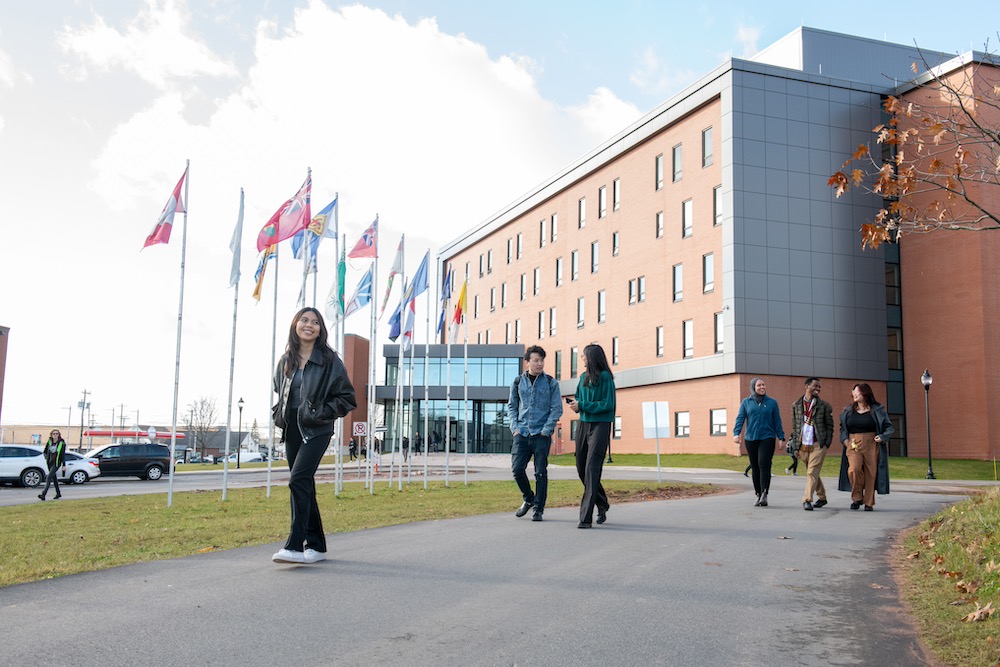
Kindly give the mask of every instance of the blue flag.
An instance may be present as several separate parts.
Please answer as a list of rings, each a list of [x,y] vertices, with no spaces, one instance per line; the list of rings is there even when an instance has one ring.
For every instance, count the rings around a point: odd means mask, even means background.
[[[453,270],[449,269],[443,286],[441,300],[441,310],[436,332],[439,336],[442,331],[445,323],[447,306],[451,296]]]
[[[345,307],[344,318],[359,310],[370,303],[372,298],[372,275],[374,267],[374,262],[362,277],[353,295]]]
[[[331,218],[338,201],[336,197],[331,203],[314,216],[308,226],[292,238],[292,246],[293,254],[296,259],[303,259],[303,246],[306,245],[306,259],[310,264],[309,273],[315,271],[315,262],[319,244],[323,237],[335,237],[337,232],[335,228],[331,229]]]

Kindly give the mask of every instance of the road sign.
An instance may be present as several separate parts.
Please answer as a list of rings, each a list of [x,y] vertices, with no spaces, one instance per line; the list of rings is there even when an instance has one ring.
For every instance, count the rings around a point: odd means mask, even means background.
[[[367,422],[356,422],[353,426],[353,436],[367,436]]]

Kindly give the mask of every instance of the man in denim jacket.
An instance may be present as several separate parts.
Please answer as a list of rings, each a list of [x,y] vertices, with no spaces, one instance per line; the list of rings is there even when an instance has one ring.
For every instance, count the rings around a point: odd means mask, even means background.
[[[546,353],[539,345],[528,347],[524,356],[528,369],[512,383],[507,409],[508,418],[513,436],[512,459],[512,472],[523,498],[523,503],[515,513],[515,517],[521,517],[534,507],[532,520],[541,522],[547,494],[547,465],[552,436],[563,409],[559,383],[543,371]],[[526,474],[527,461],[533,457],[536,486],[534,493]]]

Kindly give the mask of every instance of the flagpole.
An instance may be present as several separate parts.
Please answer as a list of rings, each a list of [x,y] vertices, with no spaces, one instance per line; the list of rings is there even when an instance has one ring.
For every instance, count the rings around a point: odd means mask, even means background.
[[[274,259],[274,295],[272,325],[271,359],[270,368],[275,370],[276,364],[276,331],[278,296],[279,264],[280,257],[279,248],[276,244]],[[269,425],[268,454],[266,481],[266,499],[271,497],[271,484],[272,462],[274,454],[274,447],[275,425],[272,413]],[[268,387],[267,399],[263,405],[270,406],[272,390],[271,383],[267,383]],[[239,447],[236,454],[239,461]]]
[[[404,353],[402,341],[399,346],[399,352],[397,360],[397,378],[395,392],[395,407],[394,422],[396,429],[395,437],[392,442],[392,456],[390,459],[390,477],[389,486],[392,487],[392,470],[396,449],[397,441],[401,449],[401,442],[403,429],[402,416],[403,393],[402,389],[404,382],[403,367]]]
[[[468,319],[467,315],[464,319],[464,389],[463,408],[462,412],[463,416],[463,432],[464,454],[464,482],[467,487],[468,483],[468,414],[467,416],[468,408]]]
[[[414,421],[413,408],[413,390],[414,384],[413,380],[414,370],[415,340],[415,320],[410,333],[410,353],[409,364],[410,368],[409,375],[409,398],[407,412],[409,419],[409,426],[408,431],[412,434]],[[412,440],[410,454],[407,458],[407,483],[409,484],[411,480],[411,463],[414,450]],[[399,491],[402,487],[402,469],[400,469],[400,476]],[[415,310],[415,302],[416,296],[412,297],[414,303],[413,307]]]
[[[451,415],[450,411],[451,391],[451,352],[452,346],[451,342],[452,318],[448,317],[445,329],[446,359],[447,378],[446,387],[445,436],[445,483],[446,489],[449,485],[449,468],[450,446],[450,429]],[[446,307],[446,317],[449,311]]]
[[[168,508],[172,506],[174,471],[176,456],[177,415],[179,392],[180,356],[181,352],[184,289],[185,271],[186,243],[189,201],[190,161],[189,158],[186,162],[185,175],[184,215],[183,221],[180,272],[179,302],[176,341],[175,366],[170,453],[168,484],[168,497],[167,504]],[[112,423],[112,433],[115,428]]]
[[[430,314],[431,296],[428,289],[427,301],[428,299],[426,326],[426,342],[424,360],[424,390],[422,403],[424,419],[423,424],[424,450],[423,471],[424,489],[427,490],[428,486],[428,451],[430,436],[428,431],[429,425],[429,355],[431,341]],[[438,276],[437,284],[440,285],[440,276]]]
[[[376,403],[375,394],[376,372],[376,342],[377,324],[374,301],[374,297],[377,293],[378,261],[378,237],[376,231],[374,267],[372,278],[372,304],[370,316],[369,382],[368,391],[368,400],[369,404],[368,413],[370,446],[369,447],[369,456],[374,448],[370,445],[374,442],[375,407]],[[372,482],[369,486],[370,495],[374,495],[374,468],[372,468]],[[378,214],[376,214],[376,223],[378,220]]]
[[[226,502],[227,498],[228,470],[229,464],[228,460],[231,438],[231,418],[233,403],[233,389],[235,361],[239,284],[240,277],[239,268],[241,248],[240,244],[241,240],[244,211],[244,191],[241,187],[240,194],[240,205],[237,225],[234,235],[234,245],[233,249],[234,255],[234,270],[231,275],[231,281],[235,277],[234,292],[234,302],[230,365],[227,408],[226,440],[224,450],[225,454],[223,472],[222,502]]]
[[[335,472],[335,496],[338,497],[343,489],[343,470],[342,451],[344,440],[344,417],[339,417],[336,423],[337,443],[337,464]],[[342,318],[338,317],[334,323],[334,342],[341,357],[342,362],[346,363],[342,322]],[[335,258],[339,263],[340,249],[340,243],[338,211],[340,206],[339,199],[339,191],[335,195],[336,204],[334,208],[334,238]],[[314,282],[314,301],[316,296],[317,286]],[[318,277],[318,258],[316,274]],[[338,269],[338,282],[339,280],[339,267]]]

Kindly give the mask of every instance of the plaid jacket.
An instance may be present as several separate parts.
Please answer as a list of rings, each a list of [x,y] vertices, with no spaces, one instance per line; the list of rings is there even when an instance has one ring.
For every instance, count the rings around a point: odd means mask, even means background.
[[[814,442],[824,448],[829,447],[832,442],[834,426],[832,416],[832,406],[818,397],[813,408],[813,424],[815,431],[815,437]],[[796,451],[801,444],[801,435],[804,416],[804,397],[800,396],[792,405],[792,423],[791,434],[788,444]]]

